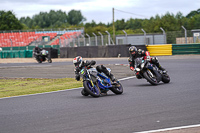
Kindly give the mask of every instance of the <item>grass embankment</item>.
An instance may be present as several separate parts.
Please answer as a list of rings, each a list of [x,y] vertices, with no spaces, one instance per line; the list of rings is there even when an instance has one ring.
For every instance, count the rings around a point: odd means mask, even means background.
[[[40,93],[47,92],[62,90],[74,88],[82,87],[82,82],[79,81],[79,82],[72,78],[54,79],[43,79],[25,78],[18,78],[16,79],[0,79],[0,98],[7,97],[24,95]]]

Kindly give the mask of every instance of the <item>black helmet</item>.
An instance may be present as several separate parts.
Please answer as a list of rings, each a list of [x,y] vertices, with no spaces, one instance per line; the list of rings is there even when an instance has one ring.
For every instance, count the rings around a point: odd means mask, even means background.
[[[136,56],[137,50],[137,48],[135,46],[131,46],[129,49],[129,51],[130,55],[135,56]]]
[[[38,50],[39,48],[37,44],[35,47],[35,50]]]

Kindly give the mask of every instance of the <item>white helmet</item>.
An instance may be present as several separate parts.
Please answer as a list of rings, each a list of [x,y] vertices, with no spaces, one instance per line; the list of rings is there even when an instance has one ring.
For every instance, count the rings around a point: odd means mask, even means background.
[[[81,67],[83,60],[81,56],[78,56],[73,59],[73,64],[77,67]]]

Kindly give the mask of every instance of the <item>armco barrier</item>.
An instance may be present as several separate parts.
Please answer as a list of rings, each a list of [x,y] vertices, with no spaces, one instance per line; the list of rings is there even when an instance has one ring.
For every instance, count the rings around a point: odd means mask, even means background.
[[[163,45],[146,45],[147,50],[149,51],[151,56],[159,56],[168,55],[172,55],[172,44],[165,44]]]
[[[173,55],[188,54],[200,54],[200,44],[172,44],[172,53]]]

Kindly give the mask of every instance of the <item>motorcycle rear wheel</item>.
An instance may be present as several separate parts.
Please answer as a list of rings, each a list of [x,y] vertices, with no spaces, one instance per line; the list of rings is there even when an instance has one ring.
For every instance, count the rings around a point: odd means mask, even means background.
[[[148,82],[153,85],[158,85],[159,84],[156,78],[151,77],[147,71],[146,70],[143,74],[143,75]],[[150,70],[150,72],[151,72],[151,71]]]
[[[87,80],[86,80],[83,82],[84,90],[88,93],[93,97],[99,97],[101,92],[100,91],[97,87],[98,86],[92,86],[91,82]]]

